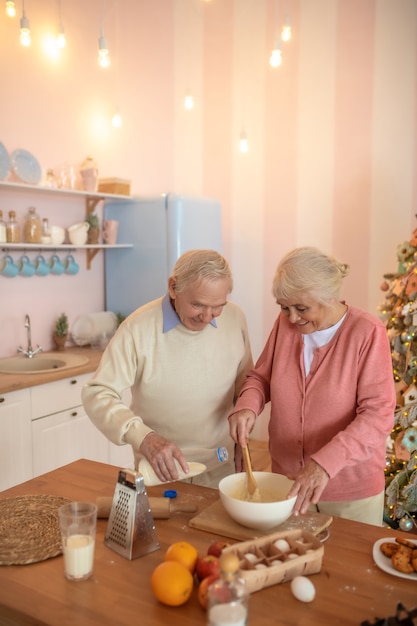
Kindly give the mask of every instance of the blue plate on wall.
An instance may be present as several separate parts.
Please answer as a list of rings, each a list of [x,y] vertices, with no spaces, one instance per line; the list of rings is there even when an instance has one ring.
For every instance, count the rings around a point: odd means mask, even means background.
[[[30,184],[37,184],[40,182],[42,173],[40,165],[36,158],[29,152],[18,148],[11,153],[11,164],[15,174],[20,181]]]
[[[3,143],[0,142],[0,180],[4,180],[7,178],[10,168],[11,163],[9,155]]]

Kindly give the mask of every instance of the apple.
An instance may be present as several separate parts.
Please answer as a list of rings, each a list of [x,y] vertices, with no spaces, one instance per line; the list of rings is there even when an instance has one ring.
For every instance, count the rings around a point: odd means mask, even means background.
[[[195,572],[197,577],[200,582],[205,578],[212,575],[220,576],[220,571],[219,558],[213,555],[206,555],[200,557],[197,561]]]
[[[210,575],[204,578],[199,584],[197,591],[197,595],[200,606],[205,610],[207,609],[208,597],[208,588],[214,581],[219,579],[219,575]]]
[[[213,555],[219,557],[220,557],[221,554],[224,548],[225,548],[231,545],[230,544],[223,541],[213,541],[215,542],[211,543],[208,549],[207,554],[209,555]]]

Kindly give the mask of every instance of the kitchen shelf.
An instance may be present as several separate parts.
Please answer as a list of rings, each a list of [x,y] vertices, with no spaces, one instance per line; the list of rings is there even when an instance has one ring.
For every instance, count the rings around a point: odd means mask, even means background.
[[[13,191],[14,192],[32,192],[41,194],[58,195],[62,196],[63,195],[82,198],[91,198],[99,200],[104,199],[123,201],[127,203],[131,202],[133,198],[130,196],[97,192],[88,192],[84,190],[75,190],[63,188],[53,188],[37,185],[33,185],[7,181],[0,181],[0,189]]]
[[[88,192],[84,190],[77,190],[62,188],[53,188],[16,182],[4,181],[0,181],[0,190],[16,192],[42,194],[70,197],[84,199],[85,203],[86,218],[89,213],[93,212],[100,201],[112,200],[116,200],[120,203],[128,203],[132,201],[132,196],[97,192]],[[6,243],[0,244],[3,252],[15,249],[26,251],[48,251],[85,249],[87,260],[86,267],[90,270],[92,260],[101,249],[120,248],[131,248],[134,244],[88,244],[80,246],[76,246],[69,244],[54,245],[48,244]]]
[[[48,244],[12,243],[2,243],[1,248],[2,252],[9,252],[13,250],[21,250],[24,252],[29,252],[31,251],[36,252],[47,251],[56,252],[60,250],[74,251],[80,249],[85,249],[87,256],[87,269],[91,269],[91,261],[100,249],[121,248],[132,248],[134,244],[87,244],[79,246],[75,246],[72,244],[62,244],[58,245]]]

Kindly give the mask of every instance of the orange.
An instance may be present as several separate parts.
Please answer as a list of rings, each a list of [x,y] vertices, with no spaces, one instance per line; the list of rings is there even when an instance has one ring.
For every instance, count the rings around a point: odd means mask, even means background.
[[[199,555],[197,549],[191,544],[185,541],[181,541],[172,544],[169,546],[165,554],[164,559],[166,561],[176,561],[183,564],[192,574],[195,569]]]
[[[194,582],[193,577],[189,570],[181,563],[174,561],[164,561],[155,568],[151,576],[151,586],[154,596],[162,603],[171,606],[179,606],[188,601],[192,593]]]

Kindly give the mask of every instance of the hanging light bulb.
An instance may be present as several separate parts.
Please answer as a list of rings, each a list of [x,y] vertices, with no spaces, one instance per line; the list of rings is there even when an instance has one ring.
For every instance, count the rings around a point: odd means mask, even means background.
[[[110,64],[109,49],[108,51],[107,41],[103,34],[103,16],[105,5],[105,0],[103,0],[102,7],[100,25],[100,36],[98,42],[99,46],[98,61],[99,65],[104,68],[108,67]]]
[[[280,44],[281,43],[277,42],[275,48],[272,50],[271,55],[269,60],[270,64],[273,68],[275,68],[279,67],[282,63],[282,56]]]
[[[120,128],[122,125],[122,119],[119,111],[117,110],[116,110],[112,118],[112,126],[115,128]]]
[[[290,20],[289,16],[287,14],[286,19],[284,25],[282,28],[281,37],[284,42],[288,42],[291,38],[292,33],[291,29]]]
[[[30,46],[31,42],[31,38],[30,31],[29,21],[26,16],[25,9],[24,0],[22,0],[22,16],[20,20],[20,41],[22,45],[26,47]]]
[[[192,95],[189,91],[187,91],[184,100],[184,107],[188,110],[192,110],[194,107],[194,99]]]
[[[106,39],[101,35],[99,39],[99,46],[98,61],[100,66],[104,68],[109,66],[110,64],[109,49],[108,51],[107,43]]]
[[[57,47],[63,49],[66,45],[66,39],[64,31],[64,29],[62,21],[61,4],[60,0],[58,0],[59,20],[59,28],[58,33],[56,39],[56,43]]]
[[[12,18],[16,16],[16,9],[14,0],[6,0],[6,14],[7,16]]]
[[[244,130],[242,130],[240,136],[239,144],[239,148],[240,152],[245,153],[249,152],[249,146],[246,134]]]

